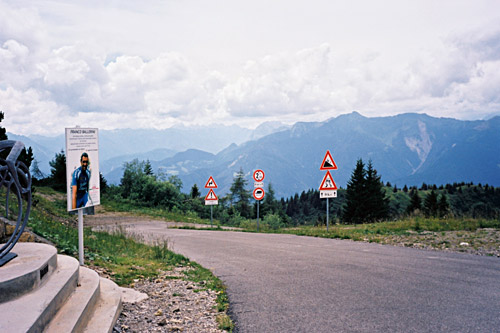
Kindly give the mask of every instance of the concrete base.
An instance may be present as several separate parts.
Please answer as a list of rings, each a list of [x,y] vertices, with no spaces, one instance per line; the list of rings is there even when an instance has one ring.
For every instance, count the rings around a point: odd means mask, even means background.
[[[77,260],[69,256],[57,255],[55,248],[49,245],[36,243],[19,243],[14,247],[19,256],[0,268],[0,332],[63,332],[84,331],[89,325],[91,317],[108,318],[108,321],[100,320],[101,324],[99,331],[111,331],[121,310],[121,293],[117,286],[112,281],[100,278],[96,272],[84,267],[80,267]]]
[[[17,255],[17,254],[13,252],[9,252],[9,253],[0,259],[0,267],[4,266],[8,262],[18,256]]]

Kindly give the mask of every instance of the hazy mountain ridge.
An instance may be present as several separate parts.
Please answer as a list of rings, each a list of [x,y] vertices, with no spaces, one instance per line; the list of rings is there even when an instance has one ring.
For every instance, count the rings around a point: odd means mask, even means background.
[[[233,143],[240,144],[252,138],[259,138],[274,131],[285,129],[287,125],[277,122],[265,123],[253,130],[234,125],[230,126],[221,125],[189,127],[179,126],[162,130],[150,129],[131,129],[99,130],[99,158],[103,175],[115,171],[122,166],[123,162],[137,158],[141,160],[160,160],[173,155],[177,152],[193,149],[203,150],[215,154]],[[27,147],[32,147],[40,168],[46,175],[50,172],[49,162],[54,158],[55,154],[65,149],[65,133],[52,137],[37,135],[25,136],[8,133],[9,139],[23,141]]]
[[[194,171],[177,168],[170,159],[159,161],[156,165],[170,168],[170,172],[176,172],[183,181],[185,192],[195,183],[200,187],[204,185],[209,176],[213,176],[219,185],[218,193],[223,194],[229,190],[234,174],[241,168],[247,173],[248,187],[252,189],[253,181],[250,173],[258,167],[266,172],[265,184],[272,183],[278,196],[288,196],[312,188],[318,188],[324,174],[319,167],[326,150],[330,150],[339,168],[331,173],[338,186],[345,187],[358,158],[362,158],[366,163],[371,159],[383,180],[399,185],[419,185],[423,182],[441,184],[464,181],[488,183],[496,186],[500,186],[500,149],[497,144],[500,140],[500,116],[486,121],[463,121],[446,118],[435,118],[420,114],[406,114],[390,117],[366,118],[355,112],[350,114],[340,116],[321,123],[298,123],[287,130],[271,134],[257,140],[245,142],[239,146],[234,145],[199,164]]]
[[[482,121],[464,121],[448,118],[436,118],[421,114],[401,114],[396,116],[367,118],[356,112],[352,112],[321,122],[299,122],[292,126],[269,124],[255,130],[254,134],[242,130],[240,139],[232,141],[232,134],[225,137],[226,148],[214,151],[195,147],[177,150],[171,147],[183,147],[196,140],[198,146],[215,147],[214,141],[228,133],[223,129],[176,129],[167,134],[154,130],[100,131],[100,161],[104,176],[111,183],[119,183],[122,173],[123,162],[135,158],[142,160],[149,159],[154,169],[179,176],[183,182],[183,191],[188,192],[195,182],[201,190],[209,176],[213,176],[219,187],[215,193],[222,195],[228,192],[235,173],[242,168],[247,175],[249,189],[253,188],[252,170],[262,169],[266,172],[265,185],[271,182],[278,196],[288,196],[313,188],[318,188],[324,174],[319,168],[326,150],[330,150],[339,169],[331,172],[336,184],[345,188],[357,159],[362,158],[366,163],[371,159],[384,182],[400,185],[419,185],[423,182],[439,184],[466,181],[500,186],[500,116]],[[268,135],[260,136],[271,128],[275,131]],[[125,149],[137,152],[119,155]],[[244,141],[241,137],[248,138],[256,136],[254,140]],[[33,148],[38,160],[38,150]],[[124,132],[128,137],[123,140]],[[37,140],[36,145],[44,140]],[[177,130],[186,131],[180,134]],[[186,135],[191,135],[188,141]]]

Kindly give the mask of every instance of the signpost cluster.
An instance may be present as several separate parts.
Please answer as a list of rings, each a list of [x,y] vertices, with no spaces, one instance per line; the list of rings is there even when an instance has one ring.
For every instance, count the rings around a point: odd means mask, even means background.
[[[258,169],[254,171],[253,175],[254,183],[254,187],[253,196],[256,201],[257,199],[257,233],[259,230],[259,210],[260,200],[264,199],[265,194],[264,187],[264,183],[263,181],[265,177],[265,174],[263,170],[259,169]]]
[[[210,205],[211,211],[211,220],[210,218],[211,223],[211,227],[213,227],[213,207],[214,205],[218,205],[218,198],[214,191],[217,187],[217,185],[215,181],[211,175],[205,185],[205,188],[209,189],[209,191],[205,198],[205,205]]]
[[[319,189],[320,191],[320,198],[327,198],[326,211],[326,215],[327,231],[329,231],[329,198],[337,198],[337,187],[331,175],[330,170],[336,170],[338,169],[336,164],[332,157],[332,156],[328,149],[321,165],[320,170],[325,170],[327,171],[322,181]]]

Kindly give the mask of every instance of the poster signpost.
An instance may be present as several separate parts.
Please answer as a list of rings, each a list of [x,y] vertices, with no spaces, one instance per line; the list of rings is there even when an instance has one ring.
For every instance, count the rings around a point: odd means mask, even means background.
[[[77,211],[78,215],[79,260],[80,265],[84,265],[83,230],[83,214],[93,214],[93,207],[100,204],[99,152],[98,128],[84,128],[76,127],[74,128],[66,128],[65,134],[66,138],[66,167],[67,189],[67,208],[68,212],[72,212]]]

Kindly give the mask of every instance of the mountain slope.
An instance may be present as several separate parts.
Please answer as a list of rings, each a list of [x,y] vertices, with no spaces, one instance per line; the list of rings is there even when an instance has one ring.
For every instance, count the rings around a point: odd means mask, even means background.
[[[422,114],[406,114],[390,117],[366,118],[355,112],[319,123],[297,123],[293,127],[238,146],[234,145],[207,160],[200,159],[195,170],[185,167],[181,170],[168,160],[161,161],[158,165],[177,173],[182,180],[186,192],[195,182],[199,187],[204,185],[209,176],[213,176],[219,186],[218,193],[223,194],[228,192],[234,174],[242,168],[247,174],[249,189],[253,187],[251,172],[256,169],[263,169],[266,173],[265,185],[271,182],[278,196],[289,196],[311,188],[318,188],[325,172],[318,170],[326,150],[330,150],[339,169],[332,171],[332,175],[338,186],[345,187],[357,160],[361,158],[367,163],[370,159],[384,180],[399,185],[419,185],[423,182],[441,184],[460,181],[469,181],[487,183],[500,186],[500,116],[486,121],[462,121],[445,118],[435,118]]]

